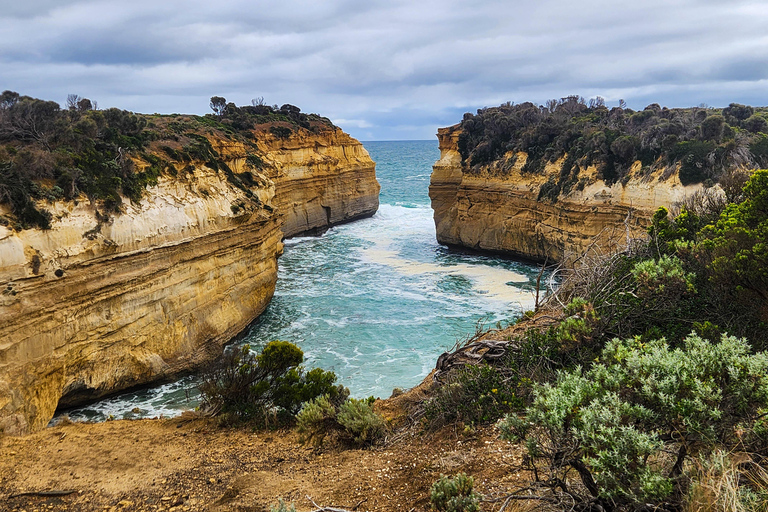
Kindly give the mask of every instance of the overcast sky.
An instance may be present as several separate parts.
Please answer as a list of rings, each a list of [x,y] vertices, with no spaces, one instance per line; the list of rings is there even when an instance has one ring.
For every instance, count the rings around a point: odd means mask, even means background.
[[[117,107],[144,113],[206,113],[211,95],[220,95],[240,105],[262,96],[268,104],[293,104],[305,111],[323,114],[360,140],[433,139],[437,128],[457,123],[464,112],[509,101],[538,103],[572,94],[604,97],[610,107],[623,98],[635,110],[654,102],[671,107],[699,105],[726,106],[731,102],[768,105],[768,1],[710,0],[585,0],[460,0],[283,0],[276,2],[245,0],[105,0],[99,1],[19,0],[5,2],[0,12],[0,89],[64,103],[69,92],[96,100],[100,108]]]

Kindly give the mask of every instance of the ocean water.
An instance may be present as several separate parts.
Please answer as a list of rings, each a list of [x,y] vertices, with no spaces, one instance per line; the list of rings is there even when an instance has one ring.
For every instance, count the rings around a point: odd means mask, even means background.
[[[474,332],[478,324],[492,326],[513,321],[523,310],[532,308],[537,268],[528,264],[496,257],[448,250],[436,242],[428,189],[431,166],[440,157],[436,141],[363,142],[377,166],[377,178],[381,184],[380,209],[373,217],[335,227],[319,237],[303,237],[287,240],[284,254],[279,261],[279,275],[275,297],[263,315],[250,326],[239,343],[248,343],[256,349],[276,338],[297,344],[305,353],[307,367],[319,366],[336,372],[339,382],[350,388],[353,397],[389,397],[394,387],[407,388],[416,385],[432,370],[439,355]],[[108,417],[131,418],[175,415],[198,404],[194,376],[170,384],[119,395],[82,408],[63,412],[75,420],[102,420]]]

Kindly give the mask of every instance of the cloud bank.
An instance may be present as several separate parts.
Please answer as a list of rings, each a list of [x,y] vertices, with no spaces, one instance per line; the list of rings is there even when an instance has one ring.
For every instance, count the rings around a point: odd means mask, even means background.
[[[725,105],[734,102],[764,105],[768,74],[768,10],[762,2],[698,0],[648,0],[641,2],[594,0],[576,2],[557,0],[529,1],[341,0],[284,0],[280,2],[224,0],[218,3],[174,0],[91,1],[38,0],[7,5],[0,15],[0,88],[63,103],[69,92],[96,100],[101,108],[115,106],[142,113],[206,113],[210,96],[219,95],[240,105],[262,96],[268,104],[290,103],[330,118],[361,140],[432,139],[437,127],[457,123],[464,112],[509,101],[538,103],[572,94],[604,97],[609,105],[623,98],[634,109],[655,102],[666,106]]]

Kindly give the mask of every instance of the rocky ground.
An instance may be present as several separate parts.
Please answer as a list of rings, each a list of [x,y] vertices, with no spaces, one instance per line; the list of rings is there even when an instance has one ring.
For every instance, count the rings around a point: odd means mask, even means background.
[[[26,511],[73,510],[198,511],[268,511],[281,499],[295,504],[297,512],[316,510],[307,496],[320,506],[360,511],[429,511],[429,488],[440,475],[464,472],[475,477],[475,488],[490,500],[519,485],[524,476],[519,470],[521,450],[499,439],[493,427],[471,430],[456,425],[431,434],[420,433],[418,426],[396,435],[384,446],[371,449],[349,449],[329,443],[319,449],[299,444],[299,434],[290,430],[265,430],[220,428],[214,420],[189,416],[179,418],[131,421],[113,421],[95,424],[76,423],[57,426],[23,437],[0,436],[0,510]],[[498,510],[501,502],[488,502],[482,510]]]

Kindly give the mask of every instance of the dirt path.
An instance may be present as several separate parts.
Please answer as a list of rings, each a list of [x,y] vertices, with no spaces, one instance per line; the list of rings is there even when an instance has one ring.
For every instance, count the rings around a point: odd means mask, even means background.
[[[317,504],[366,511],[429,511],[429,488],[440,475],[462,472],[475,476],[477,491],[490,496],[514,485],[519,478],[513,469],[519,462],[519,450],[498,439],[492,427],[468,434],[449,427],[429,437],[412,433],[385,447],[368,450],[346,450],[333,446],[318,450],[300,445],[295,431],[257,431],[216,428],[210,420],[164,420],[114,421],[97,424],[73,424],[54,427],[25,437],[0,437],[0,509],[17,511],[82,510],[268,511],[280,498],[295,503],[298,512],[314,510],[305,495],[311,496]],[[43,491],[75,491],[65,496],[14,496],[16,494]]]

